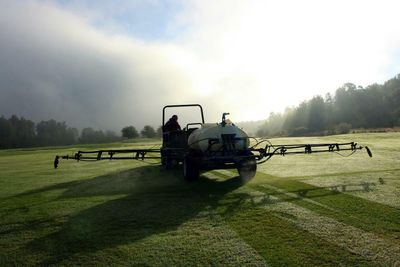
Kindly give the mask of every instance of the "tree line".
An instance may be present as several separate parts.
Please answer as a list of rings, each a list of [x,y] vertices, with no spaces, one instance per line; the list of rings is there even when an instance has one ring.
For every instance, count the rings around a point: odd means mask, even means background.
[[[122,137],[126,138],[131,139],[142,137],[147,138],[161,138],[162,136],[162,126],[159,126],[156,131],[152,126],[148,125],[147,125],[140,131],[140,135],[139,133],[134,126],[128,126],[124,127],[121,131],[122,133]]]
[[[309,100],[303,102],[296,107],[288,108],[282,113],[271,113],[269,117],[257,132],[257,136],[296,136],[337,134],[346,133],[355,128],[383,128],[400,126],[400,74],[382,84],[373,84],[366,87],[357,86],[351,83],[347,83],[337,89],[333,95],[328,94],[324,97],[318,95]]]
[[[340,134],[349,132],[353,128],[376,128],[400,126],[400,74],[382,84],[373,84],[364,88],[351,83],[347,83],[337,89],[333,95],[328,94],[323,97],[318,95],[309,100],[303,102],[296,107],[288,108],[283,113],[272,113],[258,130],[256,135],[261,137],[282,136],[294,136]],[[125,138],[159,138],[163,135],[161,126],[156,129],[149,125],[144,126],[140,132],[133,126],[127,126],[122,129],[120,134],[110,131],[97,130],[88,127],[79,132],[78,129],[67,126],[65,122],[58,122],[54,120],[42,121],[36,124],[32,121],[12,114],[11,118],[0,117],[0,149],[10,148],[81,144],[102,143],[120,141]]]
[[[47,121],[41,121],[36,124],[32,121],[12,114],[11,118],[0,117],[0,149],[13,148],[66,145],[79,144],[83,144],[106,143],[120,141],[126,138],[137,138],[141,137],[148,138],[162,137],[161,126],[156,130],[150,125],[146,125],[139,134],[135,127],[131,126],[124,127],[119,135],[113,131],[96,130],[90,127],[84,128],[80,131],[76,128],[70,127],[64,122],[58,122],[52,119]]]

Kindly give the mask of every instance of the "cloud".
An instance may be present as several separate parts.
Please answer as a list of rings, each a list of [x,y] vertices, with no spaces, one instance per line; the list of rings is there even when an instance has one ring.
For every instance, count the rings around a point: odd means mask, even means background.
[[[399,72],[400,60],[394,56],[400,52],[400,25],[397,21],[396,13],[400,6],[399,1],[336,1],[332,2],[309,0],[303,1],[230,1],[214,1],[206,4],[202,1],[192,1],[179,19],[179,23],[191,25],[185,28],[190,29],[181,41],[184,45],[189,46],[212,65],[218,66],[219,72],[218,77],[219,81],[231,81],[224,86],[219,83],[214,83],[219,90],[230,93],[234,79],[242,88],[242,95],[252,94],[254,106],[250,106],[250,102],[245,102],[253,113],[264,114],[269,110],[282,110],[285,106],[295,104],[316,94],[324,94],[335,89],[345,82],[353,82],[364,86],[376,82],[383,82]],[[245,78],[237,82],[237,76]]]
[[[180,50],[171,45],[165,44],[150,43],[118,35],[114,36],[100,32],[87,24],[85,21],[54,6],[41,4],[34,2],[16,4],[9,1],[0,12],[0,34],[2,38],[0,45],[1,70],[0,75],[1,90],[0,113],[6,115],[19,114],[35,120],[55,118],[59,120],[65,120],[71,125],[82,126],[93,126],[103,128],[115,128],[131,123],[142,125],[146,123],[159,124],[162,105],[176,101],[176,95],[185,100],[185,90],[190,82],[186,77],[184,69],[173,61],[173,57],[180,57]]]
[[[171,12],[170,17],[163,19],[164,31],[169,33],[158,39],[160,28],[144,37],[138,32],[129,32],[125,26],[119,32],[118,26],[120,11],[106,12],[107,6],[89,8],[85,5],[63,5],[50,1],[3,1],[0,13],[0,115],[18,114],[37,121],[52,118],[66,121],[70,125],[80,127],[88,126],[117,129],[132,123],[139,128],[148,123],[156,126],[160,124],[161,110],[164,105],[178,103],[203,103],[206,110],[206,119],[210,121],[219,120],[222,112],[230,112],[235,121],[265,118],[270,112],[283,110],[286,106],[295,104],[316,94],[324,94],[335,89],[345,82],[353,82],[364,86],[374,82],[381,82],[395,75],[400,66],[400,61],[393,55],[398,55],[400,50],[400,24],[396,22],[399,5],[396,1],[338,1],[330,2],[310,1],[192,1],[170,2],[172,7],[179,7],[179,12]],[[140,0],[126,8],[145,10]],[[160,1],[153,1],[155,7]]]

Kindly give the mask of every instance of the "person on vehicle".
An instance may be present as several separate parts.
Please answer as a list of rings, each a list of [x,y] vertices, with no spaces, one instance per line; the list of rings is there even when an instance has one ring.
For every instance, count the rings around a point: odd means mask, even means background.
[[[166,132],[176,131],[181,130],[181,128],[178,122],[178,117],[177,115],[173,115],[163,127],[163,131]]]

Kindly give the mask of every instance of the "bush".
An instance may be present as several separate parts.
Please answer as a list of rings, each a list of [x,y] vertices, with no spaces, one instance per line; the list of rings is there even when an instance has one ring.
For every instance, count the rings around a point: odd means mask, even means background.
[[[310,133],[308,128],[304,127],[298,127],[290,131],[289,135],[292,136],[305,136],[309,134]]]
[[[264,129],[258,129],[256,133],[256,137],[267,137],[269,135],[269,131]]]
[[[337,124],[334,128],[335,135],[336,134],[345,134],[349,133],[352,128],[352,125],[348,123],[341,123]]]
[[[124,137],[130,139],[134,138],[138,138],[139,136],[139,134],[134,126],[127,126],[125,127],[121,130],[123,138]]]
[[[157,136],[156,132],[152,126],[148,125],[146,125],[141,132],[141,135],[145,138],[153,138]]]

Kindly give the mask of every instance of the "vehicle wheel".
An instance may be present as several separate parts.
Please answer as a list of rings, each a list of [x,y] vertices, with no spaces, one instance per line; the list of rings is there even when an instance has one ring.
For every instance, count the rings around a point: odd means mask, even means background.
[[[168,158],[168,155],[169,153],[163,149],[161,149],[161,163],[163,166],[167,166],[169,156]]]
[[[173,163],[173,159],[172,159],[170,151],[162,151],[161,153],[162,155],[161,162],[164,167],[168,170],[173,168],[174,164]]]
[[[249,152],[248,157],[243,159],[238,162],[237,167],[238,172],[243,181],[246,182],[254,177],[256,173],[257,167],[256,160],[251,152]]]
[[[168,157],[165,159],[165,166],[167,170],[173,169],[174,165],[172,159]]]
[[[193,158],[189,156],[185,156],[184,158],[183,165],[183,174],[186,181],[194,181],[198,180],[199,176],[199,169]]]

